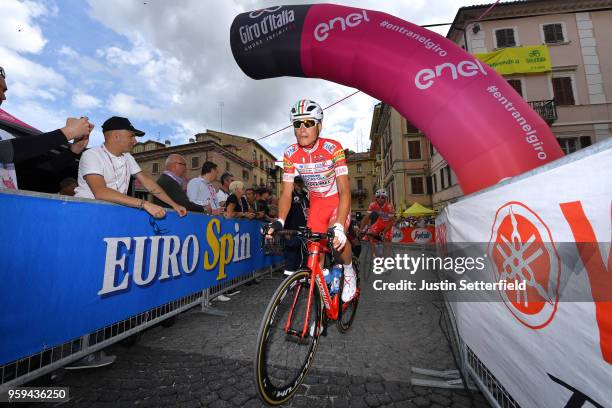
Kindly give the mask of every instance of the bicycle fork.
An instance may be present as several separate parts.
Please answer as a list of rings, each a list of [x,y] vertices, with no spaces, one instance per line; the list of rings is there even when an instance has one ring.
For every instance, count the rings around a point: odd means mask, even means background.
[[[308,291],[308,298],[306,310],[306,314],[303,326],[301,332],[297,330],[292,328],[291,325],[297,303],[303,289],[302,283],[299,283],[297,288],[287,320],[284,327],[284,332],[289,335],[299,338],[299,340],[305,340],[309,330],[308,324],[311,311],[311,306],[313,298],[314,286],[312,281]]]

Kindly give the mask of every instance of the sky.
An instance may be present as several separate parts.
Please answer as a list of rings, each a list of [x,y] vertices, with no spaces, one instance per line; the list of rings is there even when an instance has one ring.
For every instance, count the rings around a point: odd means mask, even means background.
[[[100,125],[112,115],[128,117],[136,127],[147,132],[141,140],[171,141],[172,145],[187,143],[196,133],[217,130],[253,138],[259,138],[287,126],[289,109],[299,99],[306,98],[318,101],[324,108],[356,90],[324,80],[285,77],[257,81],[246,76],[234,61],[229,44],[229,28],[235,16],[243,12],[286,3],[256,0],[87,0],[1,0],[0,5],[0,65],[6,70],[8,90],[2,109],[42,131],[49,131],[62,127],[67,117],[87,116],[96,125],[89,146],[102,144],[103,140]],[[323,136],[338,140],[345,147],[360,152],[368,149],[373,107],[378,101],[362,92],[325,111]],[[461,0],[405,0],[401,1],[349,0],[334,3],[385,12],[419,25],[452,22],[459,7],[489,2]],[[278,157],[295,140],[291,128],[259,142]],[[292,0],[289,4],[308,4],[319,2]],[[444,36],[447,26],[435,30]]]

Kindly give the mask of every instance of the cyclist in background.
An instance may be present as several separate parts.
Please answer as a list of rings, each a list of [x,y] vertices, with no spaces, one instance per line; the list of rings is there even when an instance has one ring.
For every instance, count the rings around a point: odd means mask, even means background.
[[[392,256],[392,250],[391,246],[392,238],[392,230],[395,220],[394,210],[392,204],[388,202],[388,195],[386,189],[382,188],[376,191],[375,196],[375,200],[368,207],[366,215],[362,220],[360,228],[367,236],[367,240],[371,242],[372,246],[372,251],[373,257],[377,257],[376,248],[376,241],[383,241],[383,255]],[[373,218],[376,218],[373,224],[367,229],[368,222]]]
[[[299,173],[309,191],[310,209],[307,225],[313,232],[322,233],[333,230],[334,237],[333,244],[344,267],[344,281],[342,295],[342,302],[349,302],[356,294],[356,274],[353,268],[351,245],[347,245],[346,231],[350,222],[350,213],[351,199],[349,179],[344,149],[337,141],[319,137],[322,129],[323,110],[316,102],[306,99],[297,102],[290,110],[290,119],[293,125],[297,143],[293,144],[285,151],[284,158],[283,187],[279,203],[278,219],[271,224],[267,234],[271,235],[273,231],[282,229],[291,205],[294,179]]]

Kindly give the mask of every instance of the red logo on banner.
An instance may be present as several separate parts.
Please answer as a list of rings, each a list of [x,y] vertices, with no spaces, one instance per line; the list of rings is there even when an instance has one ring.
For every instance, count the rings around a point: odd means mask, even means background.
[[[549,229],[538,215],[522,203],[510,202],[499,208],[495,216],[489,248],[489,255],[492,262],[496,280],[526,282],[526,290],[510,290],[500,291],[501,296],[509,310],[523,324],[533,329],[543,328],[552,321],[557,308],[559,292],[561,262]]]
[[[411,240],[417,243],[428,243],[432,240],[432,236],[433,234],[431,232],[424,228],[415,228],[411,233]]]

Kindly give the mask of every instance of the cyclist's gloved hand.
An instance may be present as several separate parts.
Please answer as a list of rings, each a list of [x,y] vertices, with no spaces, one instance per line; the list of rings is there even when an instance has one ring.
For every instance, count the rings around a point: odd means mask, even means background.
[[[340,224],[340,223],[336,223],[332,226],[331,230],[333,230],[334,236],[334,249],[338,251],[341,251],[344,247],[346,243],[347,239],[344,229],[343,225]]]
[[[271,238],[274,232],[274,231],[278,231],[283,229],[284,225],[284,220],[280,219],[277,219],[277,220],[271,223],[267,224],[263,227],[262,232],[266,237],[267,238]]]

